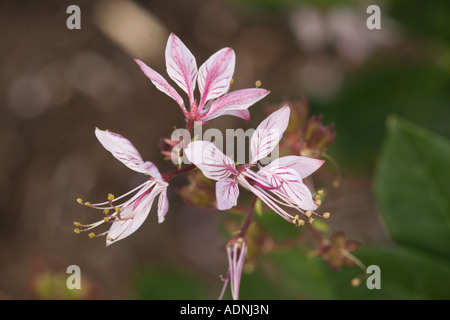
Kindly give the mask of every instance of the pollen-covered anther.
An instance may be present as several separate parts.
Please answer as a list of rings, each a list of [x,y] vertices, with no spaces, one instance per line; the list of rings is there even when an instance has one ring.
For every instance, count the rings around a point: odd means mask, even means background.
[[[256,88],[257,88],[261,87],[262,83],[260,80],[257,80],[255,83]]]
[[[104,221],[107,222],[109,222],[110,218],[111,217],[106,216],[108,217],[104,217]]]
[[[108,209],[104,209],[103,212],[105,215],[108,215],[110,210]]]
[[[79,204],[84,204],[83,200],[80,198],[78,198],[77,201]]]
[[[111,201],[114,200],[115,196],[113,194],[109,193],[107,199],[109,200],[107,201]]]
[[[296,215],[293,220],[293,223],[297,226],[303,226],[305,224],[304,220],[300,219],[298,215]]]
[[[329,219],[331,214],[329,213],[331,212],[326,212],[322,214],[322,218],[327,219]]]
[[[322,203],[323,202],[319,199],[315,199],[314,201],[317,206],[320,206]]]
[[[360,285],[361,281],[362,280],[358,277],[356,277],[351,280],[351,285],[354,287],[356,287]]]
[[[78,226],[76,227],[81,226],[81,223],[74,221],[73,225],[74,223],[74,226]]]
[[[74,231],[76,234],[80,234],[80,232],[81,232],[79,228],[75,228]]]
[[[233,85],[234,81],[234,80],[232,77],[230,80],[230,85]]]
[[[311,216],[308,220],[308,223],[311,224],[313,223],[315,219],[314,220]]]
[[[95,237],[96,235],[96,234],[92,232],[88,234],[89,238],[91,238],[91,239]]]
[[[309,218],[312,216],[312,211],[309,211],[309,210],[305,212],[305,216]]]
[[[89,202],[85,202],[84,205],[87,206],[91,206],[91,203]]]
[[[320,196],[324,194],[324,190],[318,190],[317,194],[320,195]]]

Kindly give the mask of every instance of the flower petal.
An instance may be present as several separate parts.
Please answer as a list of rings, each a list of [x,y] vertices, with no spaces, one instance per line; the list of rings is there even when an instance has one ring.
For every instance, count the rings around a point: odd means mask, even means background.
[[[225,179],[231,174],[239,174],[235,167],[233,160],[221,152],[212,142],[204,141],[196,141],[190,143],[184,151],[189,161],[199,168],[207,178],[216,180]]]
[[[227,94],[215,100],[212,104],[208,112],[205,116],[205,121],[217,117],[218,112],[220,116],[225,112],[229,111],[244,110],[248,108],[252,105],[266,96],[269,92],[269,90],[254,88],[247,89],[237,90]]]
[[[253,135],[251,141],[251,152],[252,158],[251,163],[254,163],[259,160],[270,154],[275,147],[279,142],[282,136],[288,125],[289,121],[290,109],[288,106],[285,106],[273,113],[260,123]]]
[[[155,178],[161,181],[162,177],[158,169],[155,164],[149,161],[146,161],[142,166],[142,168],[146,171],[144,172]]]
[[[164,188],[161,192],[159,197],[158,204],[158,222],[160,223],[164,222],[165,218],[165,216],[167,213],[169,206],[169,204],[167,196],[167,188]]]
[[[235,54],[232,48],[223,48],[214,54],[204,63],[203,63],[199,69],[198,84],[201,95],[201,99],[199,105],[199,109],[201,110],[206,101],[219,97],[228,91],[231,79],[233,75],[235,66]]]
[[[217,208],[220,210],[226,210],[230,209],[235,206],[236,206],[239,193],[238,183],[236,179],[226,178],[220,180],[216,182],[216,190]]]
[[[111,152],[113,156],[124,164],[131,169],[138,172],[143,173],[149,173],[144,162],[140,154],[130,141],[119,134],[108,131],[109,130],[104,131],[96,128],[95,133],[98,139],[105,149]]]
[[[306,178],[322,166],[325,161],[323,160],[302,156],[286,156],[275,160],[270,163],[269,165],[265,166],[265,169],[269,169],[277,167],[283,167],[290,168],[296,171],[300,175],[302,179]]]
[[[193,93],[195,88],[195,83],[197,75],[197,66],[195,58],[189,50],[179,38],[175,34],[171,33],[168,40],[165,53],[167,73],[168,73],[172,80],[174,80],[180,88],[188,94],[190,103],[192,105],[194,101]]]
[[[183,100],[176,90],[158,73],[149,67],[143,62],[135,58],[135,61],[139,66],[143,72],[151,81],[156,87],[158,89],[166,94],[177,102],[184,112],[186,110],[184,104]]]
[[[107,235],[106,244],[108,246],[118,241],[127,237],[136,231],[143,223],[146,219],[149,213],[154,200],[157,194],[157,193],[153,191],[143,197],[136,208],[133,204],[126,208],[121,212],[121,216],[126,217],[122,220],[119,220],[113,223]]]

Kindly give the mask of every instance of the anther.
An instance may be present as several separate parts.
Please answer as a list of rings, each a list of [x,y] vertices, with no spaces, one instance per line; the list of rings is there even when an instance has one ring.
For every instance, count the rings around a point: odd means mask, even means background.
[[[104,217],[104,221],[107,222],[109,222],[110,218],[111,217]]]
[[[354,287],[356,287],[360,285],[361,281],[359,277],[356,277],[351,280],[351,285]]]
[[[293,220],[293,223],[297,226],[302,226],[306,223],[301,219],[300,219],[298,215],[296,215]]]
[[[325,219],[329,219],[330,217],[330,213],[328,212],[326,212],[322,214],[322,217]]]
[[[317,206],[320,206],[322,203],[323,202],[319,199],[315,199],[315,201],[314,201]]]
[[[314,219],[310,217],[308,221],[309,224],[312,224],[314,221]]]
[[[91,206],[91,203],[89,202],[85,202],[84,205],[87,206]]]
[[[232,79],[231,77],[230,84],[231,85],[233,85],[234,81],[233,77]]]
[[[77,228],[75,228],[74,231],[76,234],[80,234],[80,230]]]
[[[262,84],[260,80],[257,80],[255,83],[256,88],[259,88]]]
[[[107,198],[108,200],[109,201],[115,200],[113,199],[115,198],[113,194],[109,193]]]
[[[108,209],[104,209],[103,212],[105,215],[109,215],[108,214],[110,210]]]
[[[309,218],[312,216],[312,211],[309,211],[309,210],[305,212],[305,216]]]
[[[90,239],[91,237],[91,239],[95,237],[96,236],[95,233],[91,232],[93,233],[89,233],[88,235]]]
[[[77,201],[79,204],[83,204],[83,200],[80,198],[78,198]]]
[[[319,195],[323,195],[324,194],[324,190],[318,190],[317,194]]]
[[[73,225],[74,223],[74,226],[81,226],[81,223],[74,221]]]

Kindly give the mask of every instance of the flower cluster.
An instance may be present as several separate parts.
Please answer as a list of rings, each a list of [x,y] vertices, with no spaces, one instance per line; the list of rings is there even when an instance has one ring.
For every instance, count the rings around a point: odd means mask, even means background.
[[[77,233],[89,231],[105,223],[112,224],[108,231],[100,233],[89,232],[89,237],[106,236],[106,244],[110,245],[134,233],[145,221],[156,199],[159,224],[163,222],[169,209],[167,190],[171,179],[181,174],[192,173],[197,169],[204,175],[203,179],[190,179],[195,192],[199,185],[207,186],[205,194],[215,187],[215,201],[219,210],[230,210],[238,205],[239,186],[251,192],[255,199],[259,198],[266,206],[293,225],[300,226],[313,221],[312,215],[327,218],[331,215],[327,212],[320,214],[316,212],[321,200],[313,195],[303,180],[321,167],[324,161],[319,159],[296,154],[281,157],[264,166],[260,162],[273,152],[288,127],[291,110],[289,106],[285,105],[272,113],[259,124],[250,141],[250,162],[243,164],[237,164],[209,141],[191,141],[181,152],[188,158],[190,164],[181,165],[176,169],[162,174],[152,162],[144,161],[138,151],[131,142],[119,134],[96,128],[95,133],[97,138],[106,150],[130,169],[148,176],[148,179],[136,188],[117,198],[109,194],[106,202],[93,204],[77,199],[80,204],[103,211],[104,216],[99,221],[89,224],[75,223]],[[266,96],[270,92],[260,87],[243,89],[229,92],[235,65],[235,52],[230,48],[224,48],[215,53],[197,69],[196,60],[190,51],[176,35],[170,34],[165,52],[166,62],[166,69],[169,76],[188,96],[186,103],[176,90],[164,77],[140,60],[135,60],[139,67],[157,88],[176,101],[185,116],[186,130],[191,131],[195,122],[206,123],[213,119],[223,115],[231,115],[250,120],[249,107]],[[226,249],[229,262],[229,268],[226,276],[222,278],[224,282],[221,298],[229,282],[233,299],[238,299],[241,275],[248,250],[246,235],[252,216],[250,212],[239,234],[228,242]],[[166,139],[161,142],[163,154],[168,156],[177,143]],[[190,195],[191,204],[198,204],[205,200],[205,206],[212,200],[205,196],[197,197]],[[197,99],[193,96],[197,84],[201,96]]]

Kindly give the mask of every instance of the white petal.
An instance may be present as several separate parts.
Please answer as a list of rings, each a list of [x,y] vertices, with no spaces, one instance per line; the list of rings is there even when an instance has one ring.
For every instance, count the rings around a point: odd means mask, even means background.
[[[141,156],[137,150],[130,141],[119,134],[114,133],[107,130],[105,131],[96,128],[95,132],[96,136],[105,149],[111,152],[112,155],[132,170],[143,173],[147,173],[144,163]]]
[[[176,90],[158,73],[148,66],[143,62],[135,58],[135,61],[139,66],[143,72],[151,81],[156,87],[158,89],[166,94],[177,102],[184,112],[186,110],[184,104],[183,100]]]
[[[273,113],[260,123],[253,135],[251,141],[251,149],[252,159],[251,163],[254,163],[270,154],[279,142],[282,136],[288,125],[289,121],[290,109],[288,106],[285,106]]]
[[[204,141],[196,141],[190,143],[184,151],[189,161],[199,168],[207,178],[218,180],[227,178],[229,175],[233,174],[237,175],[238,173],[235,167],[233,160],[221,152],[212,142]]]
[[[227,179],[222,179],[216,182],[216,192],[217,206],[219,210],[226,210],[230,209],[235,206],[236,206],[239,193],[238,183],[236,179],[225,178]]]
[[[223,48],[211,56],[199,69],[198,83],[201,96],[199,106],[200,110],[207,101],[219,97],[228,91],[235,67],[235,54],[232,48]]]
[[[159,197],[158,206],[158,222],[160,223],[164,222],[165,218],[166,213],[167,214],[169,206],[169,202],[167,196],[167,188],[164,188],[161,192]]]
[[[192,104],[194,100],[193,94],[194,92],[197,74],[197,66],[195,58],[189,50],[184,44],[173,32],[169,37],[167,44],[165,53],[167,73],[168,73],[172,80],[174,80],[180,88],[188,94],[190,103]]]
[[[307,177],[321,167],[324,162],[324,160],[317,159],[303,156],[286,156],[275,160],[265,167],[267,169],[278,167],[283,167],[290,168],[296,171],[301,177],[303,179]]]

